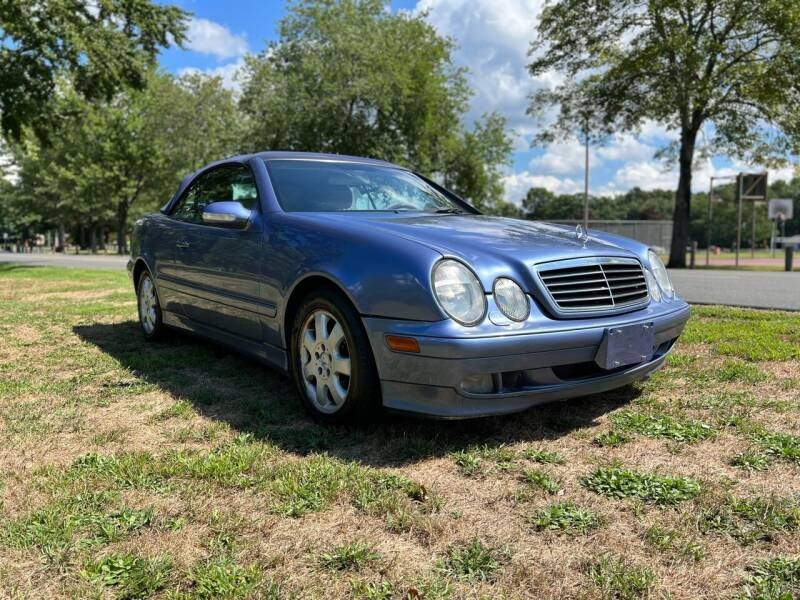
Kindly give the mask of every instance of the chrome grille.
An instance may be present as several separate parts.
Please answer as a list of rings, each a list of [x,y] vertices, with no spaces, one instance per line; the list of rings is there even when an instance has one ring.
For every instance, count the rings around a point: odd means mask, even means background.
[[[608,312],[620,309],[627,309],[646,304],[649,299],[646,279],[640,263],[634,259],[604,258],[595,258],[552,262],[537,267],[539,276],[555,308],[562,312]]]

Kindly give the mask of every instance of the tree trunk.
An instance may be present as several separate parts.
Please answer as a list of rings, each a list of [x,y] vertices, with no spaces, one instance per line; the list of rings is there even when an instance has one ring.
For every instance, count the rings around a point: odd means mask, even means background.
[[[89,232],[90,242],[90,251],[92,255],[97,254],[97,225],[92,225]]]
[[[681,133],[679,161],[679,180],[675,203],[673,219],[673,228],[669,261],[668,266],[672,268],[686,268],[686,248],[689,243],[692,167],[697,132],[690,130]]]
[[[126,228],[127,220],[128,206],[127,202],[122,201],[117,204],[117,254],[123,255],[128,253],[127,236]]]
[[[66,252],[66,230],[63,221],[58,223],[57,242],[57,246],[61,249],[60,252]]]

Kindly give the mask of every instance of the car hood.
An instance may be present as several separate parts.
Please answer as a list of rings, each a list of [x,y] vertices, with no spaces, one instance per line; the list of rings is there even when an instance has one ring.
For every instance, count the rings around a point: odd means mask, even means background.
[[[326,217],[341,222],[343,226],[369,227],[389,235],[398,236],[423,244],[445,255],[460,258],[474,268],[488,291],[496,276],[513,274],[510,270],[525,274],[518,278],[527,282],[531,266],[544,262],[591,256],[614,256],[638,258],[637,253],[620,242],[621,238],[593,232],[585,242],[578,239],[574,227],[483,215],[415,215],[375,213],[353,213],[343,214],[327,213]]]

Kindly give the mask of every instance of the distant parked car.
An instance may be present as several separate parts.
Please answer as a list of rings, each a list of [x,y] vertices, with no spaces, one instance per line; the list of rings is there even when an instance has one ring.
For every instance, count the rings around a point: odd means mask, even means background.
[[[611,390],[647,376],[663,364],[689,317],[689,306],[676,296],[661,260],[643,244],[622,237],[533,222],[486,216],[440,185],[408,169],[377,160],[333,155],[266,151],[216,162],[187,177],[161,212],[136,221],[129,270],[135,284],[141,327],[149,340],[162,334],[166,326],[184,329],[246,352],[291,375],[306,407],[316,418],[331,422],[351,421],[384,408],[444,418],[474,417],[519,411],[540,403]]]

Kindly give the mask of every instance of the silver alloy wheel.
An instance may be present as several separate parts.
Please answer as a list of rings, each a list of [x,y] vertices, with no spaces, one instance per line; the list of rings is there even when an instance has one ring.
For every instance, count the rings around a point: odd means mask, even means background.
[[[148,335],[152,334],[155,330],[157,322],[157,302],[156,292],[151,279],[149,275],[145,275],[142,279],[139,289],[139,294],[138,303],[140,320],[144,330]]]
[[[336,412],[343,406],[349,393],[351,370],[351,358],[343,328],[329,312],[319,309],[312,312],[307,318],[303,326],[298,350],[303,379],[307,396],[318,411],[329,414]]]

